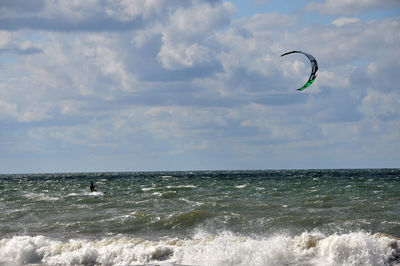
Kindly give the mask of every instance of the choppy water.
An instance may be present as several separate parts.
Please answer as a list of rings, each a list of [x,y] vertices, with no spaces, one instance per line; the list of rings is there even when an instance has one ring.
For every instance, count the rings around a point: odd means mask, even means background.
[[[53,265],[57,264],[114,265],[154,264],[159,265],[385,265],[400,265],[400,254],[393,237],[400,237],[400,169],[365,170],[296,170],[274,171],[214,171],[190,172],[98,173],[41,174],[23,175],[0,175],[0,265],[31,264]],[[89,189],[91,180],[97,185],[97,192],[91,193]]]

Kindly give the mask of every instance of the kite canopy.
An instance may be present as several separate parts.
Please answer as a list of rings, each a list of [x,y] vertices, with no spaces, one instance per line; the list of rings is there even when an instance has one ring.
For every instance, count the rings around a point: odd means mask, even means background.
[[[311,54],[300,51],[290,51],[292,52],[288,52],[281,55],[281,57],[285,56],[289,54],[298,53],[304,54],[310,60],[312,69],[311,72],[310,76],[307,82],[300,88],[296,90],[302,91],[313,83],[317,76],[316,74],[318,70],[318,65],[316,60]]]

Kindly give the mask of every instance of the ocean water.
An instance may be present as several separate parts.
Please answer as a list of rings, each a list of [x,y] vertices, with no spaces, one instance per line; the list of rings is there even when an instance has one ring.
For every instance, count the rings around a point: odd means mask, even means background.
[[[308,170],[164,172],[32,174],[0,175],[0,265],[269,265],[400,265],[400,219],[400,169]],[[90,192],[90,181],[97,185],[97,192]]]

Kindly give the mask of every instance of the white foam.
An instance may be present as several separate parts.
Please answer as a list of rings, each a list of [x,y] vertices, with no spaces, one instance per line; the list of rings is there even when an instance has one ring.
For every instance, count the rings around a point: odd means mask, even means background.
[[[103,196],[104,194],[103,192],[97,191],[89,192],[91,191],[86,191],[85,193],[84,191],[82,195],[89,196]]]
[[[145,187],[140,189],[144,192],[152,190],[155,190],[157,188],[153,187],[147,187],[149,188]]]
[[[67,197],[72,196],[103,196],[104,194],[103,192],[97,191],[89,192],[91,191],[82,191],[79,193],[75,193],[77,192],[70,193],[66,195]]]
[[[32,200],[37,201],[56,201],[60,198],[59,197],[53,196],[47,195],[49,194],[41,193],[33,193],[29,192],[29,193],[24,194],[24,198],[25,197]]]
[[[95,191],[94,192],[90,192],[89,195],[94,196],[101,196],[105,194],[103,192]]]
[[[196,186],[194,185],[178,185],[176,186],[165,186],[169,189],[178,188],[196,188]]]
[[[4,239],[0,240],[0,264],[9,265],[21,265],[31,263],[41,263],[43,256],[43,247],[49,247],[53,245],[50,240],[42,236],[35,237],[23,236],[15,237],[9,239]]]
[[[166,239],[154,241],[131,237],[107,238],[100,240],[85,240],[75,239],[67,241],[60,241],[41,236],[32,237],[28,236],[18,236],[0,240],[0,265],[15,265],[34,264],[57,265],[119,265],[148,264],[167,265],[173,264],[196,265],[337,265],[384,265],[394,250],[391,246],[394,240],[384,236],[378,236],[360,232],[338,235],[332,235],[326,236],[320,233],[305,233],[293,237],[283,234],[266,237],[249,237],[239,236],[229,232],[224,232],[214,235],[199,231],[192,239]]]

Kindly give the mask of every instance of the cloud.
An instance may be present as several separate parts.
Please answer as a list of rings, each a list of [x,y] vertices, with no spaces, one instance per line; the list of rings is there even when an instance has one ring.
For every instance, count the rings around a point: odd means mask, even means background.
[[[387,9],[395,7],[400,7],[399,1],[395,0],[379,1],[381,0],[326,0],[323,2],[316,2],[310,3],[306,5],[305,9],[309,11],[316,11],[325,14],[357,14],[368,11],[379,9]]]
[[[337,19],[332,22],[332,24],[337,26],[340,27],[347,24],[355,23],[360,21],[360,19],[358,18],[353,18],[341,17]]]
[[[24,5],[11,4],[8,0],[4,8],[7,11],[0,21],[0,28],[9,30],[30,29],[36,30],[59,31],[122,31],[138,29],[143,27],[146,21],[156,18],[160,18],[164,13],[165,9],[173,8],[178,2],[173,0],[169,1],[158,1],[154,0],[138,1],[128,1],[122,0],[108,1],[104,2],[95,0],[91,1],[76,1],[68,0],[64,1],[55,0],[51,1],[30,1],[35,8],[29,9]],[[21,13],[21,8],[26,11]]]
[[[2,6],[3,15],[0,21],[0,29],[11,30],[29,29],[36,30],[71,32],[78,31],[93,32],[129,31],[142,29],[154,21],[159,22],[181,7],[187,8],[193,6],[204,4],[211,5],[219,5],[219,1],[203,0],[193,0],[184,2],[177,0],[170,0],[166,1],[156,0],[135,0],[131,1],[125,0],[101,1],[97,0],[86,1],[80,0],[72,0],[32,1],[27,5],[19,2],[8,1]],[[200,24],[205,24],[209,23],[207,19]]]
[[[4,49],[8,47],[11,42],[11,40],[16,34],[11,32],[5,31],[0,31],[0,49]]]
[[[31,54],[40,53],[42,52],[42,48],[38,45],[31,41],[25,40],[23,39],[23,35],[14,32],[4,31],[0,30],[0,53],[5,53],[7,52],[19,54]]]
[[[43,9],[45,5],[45,1],[43,0],[29,1],[27,2],[23,0],[2,0],[0,8],[0,12],[4,15],[8,16],[21,14],[21,11],[25,16],[26,14],[27,13],[35,13],[39,12]]]
[[[265,32],[277,27],[280,28],[286,27],[295,26],[298,20],[296,16],[287,15],[276,12],[272,13],[256,14],[249,18],[244,18],[236,20],[237,26],[241,25],[245,29],[255,32]]]
[[[366,116],[371,118],[385,121],[386,120],[396,120],[400,118],[400,95],[396,92],[383,93],[377,90],[370,90],[367,94],[362,100],[362,104],[360,107],[361,110]]]
[[[227,2],[216,5],[211,5],[206,3],[202,3],[194,6],[188,9],[177,9],[170,17],[168,26],[162,30],[162,45],[158,57],[164,68],[172,70],[190,67],[199,64],[210,63],[215,56],[215,52],[207,44],[207,39],[212,38],[212,32],[217,29],[228,25],[230,21],[230,17],[233,12],[233,5]]]

